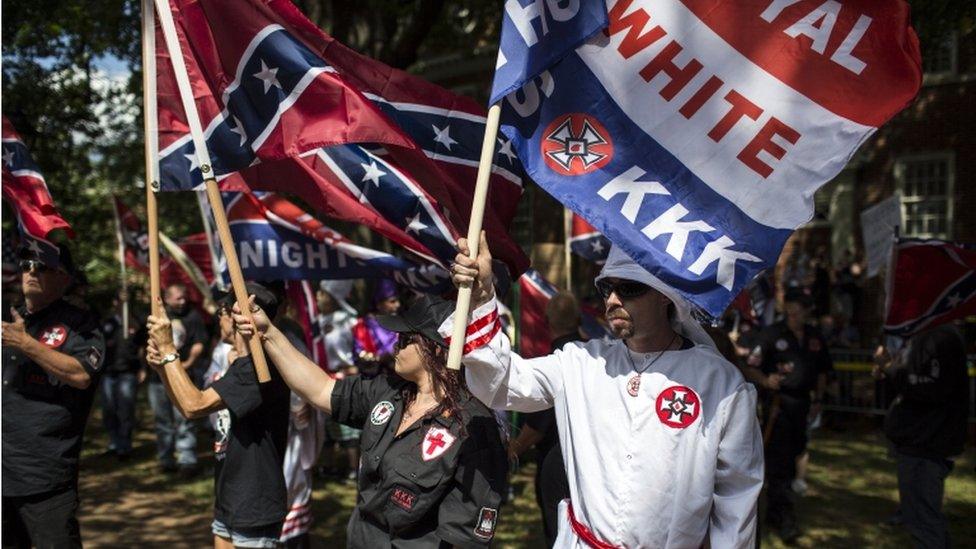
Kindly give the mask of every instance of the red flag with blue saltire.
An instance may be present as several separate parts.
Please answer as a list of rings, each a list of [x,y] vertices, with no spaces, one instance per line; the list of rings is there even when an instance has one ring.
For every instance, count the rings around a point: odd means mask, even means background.
[[[519,309],[520,313],[519,324],[519,354],[527,359],[550,354],[553,337],[549,327],[546,309],[549,301],[560,291],[534,269],[528,269],[519,279]],[[588,339],[596,339],[610,336],[609,332],[596,319],[594,315],[599,313],[581,306],[581,330]]]
[[[884,328],[887,333],[904,337],[910,336],[924,329],[976,314],[976,247],[939,240],[902,239],[894,246],[892,261],[893,268],[890,277],[887,313]]]
[[[74,238],[74,231],[58,212],[43,176],[23,141],[7,118],[2,117],[2,194],[14,210],[21,241],[20,245],[34,253],[48,265],[57,265],[59,260],[59,248],[51,241],[50,236],[54,231],[61,230],[70,238]]]
[[[596,263],[601,263],[605,261],[609,252],[610,246],[610,242],[598,231],[584,219],[577,214],[573,213],[571,225],[571,235],[567,243],[573,253]]]
[[[195,59],[186,55],[194,88],[204,90],[198,101],[215,170],[223,190],[251,189],[295,193],[318,210],[333,217],[364,223],[405,247],[444,264],[452,261],[458,229],[467,227],[485,122],[485,110],[473,101],[350,50],[313,26],[289,1],[243,1],[241,13],[220,14],[220,42],[193,27],[205,28],[218,11],[214,0],[195,3],[173,0],[183,14],[179,21],[181,41],[199,51],[220,53]],[[324,68],[332,84],[349,84],[368,99],[369,106],[385,114],[380,120],[362,103],[360,95],[349,94],[348,124],[371,127],[374,136],[352,131],[328,139],[330,147],[308,150],[314,138],[300,139],[289,148],[255,149],[254,135],[274,131],[297,133],[288,123],[309,113],[292,113],[290,99],[280,99],[286,90],[291,98],[300,87],[289,84],[296,78],[273,80],[285,64],[268,59],[290,59],[298,56],[310,72]],[[522,190],[524,174],[507,138],[498,140],[489,193],[492,206],[486,213],[485,224],[493,254],[517,274],[526,268],[529,260],[508,233]],[[160,179],[164,190],[181,190],[196,187],[201,180],[175,87],[164,50],[160,52]],[[291,118],[238,117],[237,110],[268,112],[267,101]],[[235,44],[248,42],[248,48],[222,47],[225,40]],[[281,159],[302,152],[303,160]],[[413,195],[408,204],[397,200],[407,194]],[[342,125],[333,121],[330,130]]]
[[[636,262],[711,315],[718,316],[757,273],[774,266],[790,233],[813,217],[815,191],[838,174],[857,150],[879,127],[913,101],[922,82],[920,50],[904,0],[852,0],[847,2],[743,0],[583,0],[563,5],[537,3],[533,9],[506,9],[491,103],[502,102],[501,128],[532,179],[565,205],[583,217]]]
[[[259,162],[287,159],[318,147],[355,142],[370,142],[409,147],[409,142],[393,130],[385,116],[356,89],[348,84],[322,56],[332,41],[313,25],[287,0],[241,0],[230,3],[218,0],[168,0],[215,174],[223,177]],[[161,26],[156,25],[157,84],[161,190],[188,190],[203,182]]]

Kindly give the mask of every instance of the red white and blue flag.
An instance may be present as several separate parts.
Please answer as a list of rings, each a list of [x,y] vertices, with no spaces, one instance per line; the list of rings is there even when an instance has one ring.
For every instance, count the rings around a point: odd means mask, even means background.
[[[5,115],[2,119],[2,192],[4,198],[8,200],[14,211],[21,238],[21,245],[29,249],[48,265],[57,265],[59,254],[57,246],[49,240],[49,236],[53,231],[63,230],[68,237],[74,237],[74,231],[58,212],[43,176],[22,139]]]
[[[516,0],[506,3],[501,53],[492,102],[503,101],[502,129],[533,180],[582,217],[652,273],[713,316],[719,315],[755,274],[774,265],[789,234],[812,217],[814,191],[841,171],[855,151],[877,128],[912,101],[921,83],[920,55],[907,4],[900,0],[854,0],[842,3],[807,0],[607,0],[606,31],[589,36],[593,26],[578,23],[577,18],[594,18],[596,26],[605,22],[593,13],[593,0],[564,5]],[[505,79],[505,64],[545,69]]]
[[[445,265],[453,259],[458,226],[467,226],[485,121],[483,108],[473,101],[354,52],[317,29],[287,0],[241,1],[230,11],[218,0],[170,0],[216,174],[223,190],[262,190],[293,193],[327,216],[363,223],[416,253]],[[161,185],[164,190],[188,190],[202,182],[162,37],[157,31]],[[523,171],[507,140],[500,138],[491,180],[492,209],[486,213],[485,225],[494,255],[519,274],[529,261],[507,232],[522,192]]]
[[[293,203],[274,193],[224,192],[223,196],[231,233],[234,239],[240,264],[245,278],[258,281],[279,280],[309,280],[375,278],[393,278],[399,283],[417,290],[432,293],[441,293],[450,287],[449,272],[434,263],[418,264],[392,255],[355,244],[340,233],[326,226]]]
[[[298,281],[290,280],[285,282],[286,294],[289,300],[296,307],[296,317],[302,328],[306,346],[309,349],[312,361],[320,367],[323,371],[330,372],[325,344],[325,336],[318,321],[318,309],[314,291],[310,282],[306,280]]]
[[[902,239],[896,244],[893,253],[893,267],[889,289],[888,308],[884,329],[887,333],[904,337],[910,336],[924,329],[976,314],[976,247],[936,240]]]
[[[141,221],[118,196],[113,196],[113,200],[117,218],[119,222],[124,246],[125,262],[130,267],[147,272],[149,265],[149,257],[148,234]]]
[[[519,279],[519,354],[527,359],[550,354],[553,337],[550,330],[546,313],[547,304],[560,291],[534,269],[528,269]],[[588,339],[598,339],[610,335],[589,311],[581,310],[581,328]]]
[[[607,257],[611,246],[609,240],[598,231],[584,219],[577,214],[573,213],[571,224],[571,235],[567,243],[573,253],[591,261],[598,263],[603,263]]]
[[[384,116],[322,58],[331,42],[287,0],[222,2],[218,0],[168,0],[215,174],[222,177],[260,162],[286,159],[323,146],[355,142],[371,142],[401,145],[409,144],[391,129]],[[161,29],[157,25],[157,84],[161,190],[189,190],[203,183],[174,73]]]

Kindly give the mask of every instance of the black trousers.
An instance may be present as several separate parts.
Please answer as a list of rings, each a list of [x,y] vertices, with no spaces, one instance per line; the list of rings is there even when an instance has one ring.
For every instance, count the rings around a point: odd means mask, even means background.
[[[562,500],[570,497],[569,486],[560,444],[555,444],[541,461],[536,477],[537,489],[537,497],[542,513],[544,529],[549,548],[553,546],[558,532],[558,505]]]
[[[896,453],[898,482],[901,514],[905,525],[913,539],[914,547],[925,549],[944,549],[950,547],[949,537],[946,518],[942,511],[945,480],[952,467],[952,462],[944,459],[936,459],[917,457]]]
[[[765,456],[767,491],[767,518],[770,523],[779,527],[796,525],[794,495],[791,485],[796,473],[796,458],[803,453],[807,444],[807,418],[810,407],[810,399],[800,399],[781,394],[779,412],[774,420],[770,437],[765,450]],[[767,411],[772,406],[766,406]]]
[[[73,549],[82,547],[79,524],[76,515],[78,507],[78,497],[76,488],[72,487],[67,489],[28,496],[11,497],[3,496],[2,527],[2,547],[7,548],[29,548],[33,545],[39,549]]]

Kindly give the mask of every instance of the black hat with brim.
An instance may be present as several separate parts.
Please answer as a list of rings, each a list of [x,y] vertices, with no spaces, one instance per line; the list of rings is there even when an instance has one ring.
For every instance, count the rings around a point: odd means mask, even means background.
[[[402,314],[376,316],[377,320],[381,326],[391,331],[399,333],[418,333],[444,347],[449,346],[444,338],[439,334],[438,329],[443,322],[449,318],[455,309],[455,303],[438,297],[424,295],[413,302]]]

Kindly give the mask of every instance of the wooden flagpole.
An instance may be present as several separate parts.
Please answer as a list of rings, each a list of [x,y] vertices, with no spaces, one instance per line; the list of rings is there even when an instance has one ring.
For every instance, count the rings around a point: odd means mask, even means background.
[[[158,227],[158,212],[155,194],[159,186],[158,163],[158,143],[156,91],[155,32],[155,16],[153,0],[142,0],[142,44],[143,78],[145,171],[147,230],[148,235],[150,287],[150,304],[152,314],[157,315],[161,312],[159,302],[161,297],[160,280],[160,265]]]
[[[494,149],[500,118],[501,105],[497,102],[488,109],[484,138],[480,158],[467,236],[470,258],[477,257],[492,164],[493,164]],[[454,318],[453,332],[448,355],[447,367],[456,370],[460,369],[470,309],[472,290],[470,284],[459,287]]]
[[[121,293],[120,291],[121,305],[122,328],[124,337],[129,338],[128,298],[125,259],[125,246],[120,215],[118,209],[118,202],[114,196],[112,206],[117,234],[120,271]]]
[[[201,171],[220,240],[223,249],[236,299],[244,315],[250,319],[251,313],[248,305],[249,301],[244,278],[239,263],[217,182],[215,178],[201,123],[192,92],[187,71],[168,0],[155,0],[167,49],[171,59],[185,113],[194,145],[197,162]],[[259,382],[268,382],[270,378],[266,360],[259,338],[252,337],[247,341]]]

